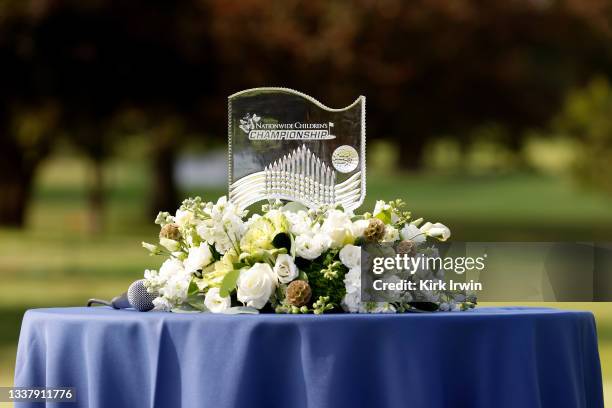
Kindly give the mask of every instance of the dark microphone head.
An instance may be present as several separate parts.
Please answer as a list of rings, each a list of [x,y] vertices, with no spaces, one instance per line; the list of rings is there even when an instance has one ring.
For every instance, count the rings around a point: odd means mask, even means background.
[[[152,301],[159,295],[156,293],[149,293],[144,286],[144,279],[135,281],[131,284],[127,292],[127,296],[130,304],[133,308],[139,311],[144,312],[148,311],[154,308]]]

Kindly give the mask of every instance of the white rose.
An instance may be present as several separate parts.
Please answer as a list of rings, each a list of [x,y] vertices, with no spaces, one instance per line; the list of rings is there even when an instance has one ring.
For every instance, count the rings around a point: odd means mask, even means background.
[[[248,306],[260,309],[266,304],[276,288],[277,279],[270,265],[263,263],[257,263],[249,269],[241,271],[237,283],[237,296],[238,300],[244,303]]]
[[[204,303],[207,309],[213,313],[221,313],[230,308],[231,306],[231,300],[229,296],[224,297],[220,296],[220,288],[210,288],[206,294],[205,298]]]
[[[207,243],[202,243],[197,247],[193,247],[189,249],[188,255],[184,262],[184,267],[187,272],[194,272],[201,269],[205,266],[209,265],[213,260],[213,256]]]
[[[351,230],[353,237],[361,237],[368,226],[369,224],[369,220],[367,220],[361,219],[363,220],[358,220],[353,222],[351,228]]]
[[[350,269],[355,268],[361,268],[361,248],[357,246],[351,245],[345,245],[339,253],[340,260],[344,265]]]
[[[193,222],[195,218],[194,213],[190,211],[186,210],[177,210],[176,212],[175,219],[175,223],[179,225],[181,227],[183,227]]]
[[[273,269],[281,283],[288,283],[297,278],[299,272],[297,267],[294,262],[292,257],[286,253],[278,255]]]
[[[433,223],[428,222],[420,227],[420,231],[431,237],[437,238],[441,241],[446,241],[450,237],[451,233],[449,228],[444,225],[440,223]]]
[[[319,234],[313,236],[305,234],[296,237],[295,241],[296,251],[296,255],[307,260],[313,260],[320,256],[323,252],[329,248],[331,241],[327,236]]]
[[[159,243],[165,248],[169,251],[172,252],[176,251],[179,247],[179,243],[178,241],[167,238],[160,238]]]
[[[349,214],[339,210],[332,210],[328,212],[327,216],[320,230],[331,239],[331,248],[340,248],[351,235],[352,233],[352,223]]]
[[[400,231],[400,235],[403,240],[411,240],[417,244],[425,242],[426,238],[424,234],[418,227],[411,223],[407,223]]]

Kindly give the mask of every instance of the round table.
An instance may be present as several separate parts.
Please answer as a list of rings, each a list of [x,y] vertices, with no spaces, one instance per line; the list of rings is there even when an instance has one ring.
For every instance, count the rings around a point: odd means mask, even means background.
[[[480,308],[462,313],[351,315],[237,315],[146,313],[99,308],[61,308],[28,310],[24,316],[17,355],[15,387],[76,387],[77,402],[61,406],[98,408],[141,407],[222,407],[314,407],[390,407],[487,407],[556,407],[603,407],[602,384],[594,318],[591,313],[540,308]],[[23,403],[17,407],[38,405]]]

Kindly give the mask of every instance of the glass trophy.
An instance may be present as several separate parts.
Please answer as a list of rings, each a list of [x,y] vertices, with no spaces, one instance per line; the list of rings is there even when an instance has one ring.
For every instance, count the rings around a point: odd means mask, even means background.
[[[228,99],[229,196],[231,201],[243,209],[259,201],[277,199],[300,202],[311,209],[324,205],[341,205],[346,209],[355,209],[361,205],[365,196],[365,96],[360,96],[349,106],[339,109],[329,108],[308,95],[287,88],[255,88],[233,94]]]

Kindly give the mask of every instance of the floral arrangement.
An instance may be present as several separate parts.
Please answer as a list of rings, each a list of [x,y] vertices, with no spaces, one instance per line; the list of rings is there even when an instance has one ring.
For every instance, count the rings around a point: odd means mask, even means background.
[[[142,243],[152,255],[161,255],[167,258],[158,270],[145,270],[145,285],[148,291],[157,294],[154,304],[156,310],[225,313],[256,313],[263,311],[282,313],[316,313],[335,312],[368,313],[401,312],[420,309],[421,302],[411,302],[409,298],[398,302],[361,302],[361,245],[368,242],[389,243],[398,253],[432,251],[427,245],[428,238],[444,241],[450,237],[450,231],[445,225],[412,218],[401,200],[389,202],[378,201],[373,212],[358,215],[338,207],[307,208],[292,202],[283,205],[280,201],[262,206],[261,213],[247,217],[247,211],[241,210],[222,196],[216,203],[203,201],[200,197],[186,199],[174,215],[160,212],[155,221],[161,227],[158,244]],[[465,310],[474,306],[475,300],[457,293],[428,292],[425,310]]]

